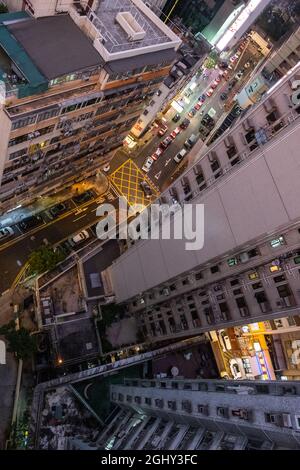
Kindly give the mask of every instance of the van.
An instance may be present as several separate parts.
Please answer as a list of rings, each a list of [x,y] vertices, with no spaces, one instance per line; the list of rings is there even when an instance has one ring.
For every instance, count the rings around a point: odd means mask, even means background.
[[[187,153],[187,150],[186,149],[182,149],[179,153],[178,152],[174,158],[174,160],[176,163],[180,163],[181,161]]]
[[[185,141],[184,146],[185,147],[189,149],[193,147],[197,140],[197,136],[194,134],[193,134]]]

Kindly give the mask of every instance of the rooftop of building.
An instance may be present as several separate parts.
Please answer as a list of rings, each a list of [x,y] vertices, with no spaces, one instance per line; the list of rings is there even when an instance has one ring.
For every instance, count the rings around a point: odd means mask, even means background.
[[[105,293],[103,282],[101,274],[115,259],[119,257],[120,253],[120,249],[117,241],[113,240],[109,240],[105,245],[104,243],[103,249],[99,252],[87,259],[83,264],[86,286],[88,297],[96,297],[104,295]]]
[[[101,65],[103,62],[100,55],[86,36],[67,14],[35,19],[30,18],[7,24],[6,27],[9,32],[18,42],[28,55],[40,72],[49,80],[78,71]]]
[[[22,87],[23,89],[28,86],[37,87],[42,87],[46,86],[47,82],[44,76],[36,66],[30,57],[15,37],[9,31],[8,26],[16,25],[28,20],[28,16],[26,12],[16,12],[18,13],[4,14],[0,15],[0,77],[5,82],[7,91],[13,90],[17,87]]]
[[[98,17],[95,23],[105,42],[105,47],[110,53],[117,52],[171,42],[170,36],[162,27],[156,16],[143,4],[144,10],[141,9],[140,1],[130,0],[101,0],[94,12]],[[137,24],[139,29],[145,33],[141,39],[133,40],[129,38],[125,30],[116,19],[118,13],[126,13],[130,14]]]

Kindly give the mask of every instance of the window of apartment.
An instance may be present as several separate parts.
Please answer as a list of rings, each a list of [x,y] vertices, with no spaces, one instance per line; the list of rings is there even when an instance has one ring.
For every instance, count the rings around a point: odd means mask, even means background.
[[[282,282],[286,280],[286,278],[284,274],[281,274],[283,275],[273,277],[274,284],[275,283],[277,283]]]
[[[36,121],[37,116],[36,115],[33,115],[25,117],[12,122],[12,130],[13,130],[35,123]]]
[[[153,400],[149,397],[145,397],[145,404],[150,405],[151,405],[152,401]]]
[[[237,265],[238,263],[238,259],[235,257],[228,259],[227,262],[228,266],[232,267],[233,266]]]
[[[282,268],[281,267],[276,260],[273,262],[275,263],[270,266],[269,265],[269,270],[272,274],[273,273],[281,271]]]
[[[195,280],[201,280],[202,278],[202,273],[201,272],[197,272],[195,275]]]
[[[212,274],[219,272],[219,266],[217,265],[212,267],[211,266],[210,270]]]
[[[242,294],[242,289],[238,288],[240,289],[234,289],[233,292],[234,295],[238,295]]]
[[[259,279],[259,274],[255,271],[254,271],[248,274],[249,281],[250,280],[254,280]]]
[[[229,159],[233,158],[237,153],[237,149],[236,149],[235,145],[232,145],[232,146],[228,148],[227,153]]]
[[[9,156],[9,160],[13,160],[27,154],[28,149],[26,148],[28,147],[24,148],[10,154]]]
[[[182,285],[185,286],[189,284],[189,280],[188,279],[184,279],[183,281],[182,279]]]
[[[210,167],[211,165],[211,169],[213,173],[214,172],[217,171],[220,167],[220,165],[218,159],[216,159],[212,161]]]
[[[270,241],[270,245],[272,248],[276,248],[281,246],[285,244],[285,240],[283,236],[279,236],[279,237],[274,239]]]
[[[255,290],[262,288],[263,286],[261,282],[256,283],[252,284],[252,289]]]
[[[168,408],[168,409],[175,410],[177,409],[176,402],[175,400],[170,400],[167,402]]]
[[[298,256],[294,258],[294,263],[296,264],[300,264],[300,256]]]
[[[234,279],[230,281],[230,285],[233,287],[240,284],[240,283],[239,279]]]
[[[295,415],[296,426],[298,430],[299,428],[300,430],[300,415]]]
[[[203,405],[199,404],[197,407],[198,412],[199,414],[208,415],[209,410],[208,405]]]
[[[38,114],[37,118],[37,122],[40,122],[44,120],[49,119],[58,115],[60,111],[60,109],[51,109]]]

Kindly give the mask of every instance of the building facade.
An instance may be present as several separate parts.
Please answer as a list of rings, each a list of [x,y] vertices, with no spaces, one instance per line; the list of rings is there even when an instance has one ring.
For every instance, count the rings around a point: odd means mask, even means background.
[[[126,379],[123,385],[111,385],[111,400],[123,409],[123,419],[110,424],[99,438],[98,443],[101,447],[114,449],[177,450],[208,450],[299,449],[300,445],[300,393],[299,386],[296,382],[258,381],[254,382],[244,381],[238,384],[234,381],[202,380],[189,380],[174,377],[173,379],[140,380]]]
[[[297,204],[299,168],[296,155],[299,136],[299,93],[297,86],[300,69],[299,64],[269,91],[261,101],[242,115],[234,126],[223,134],[159,199],[159,204],[183,205],[187,202],[191,203],[204,204],[204,247],[200,250],[185,251],[185,240],[140,240],[133,242],[122,256],[114,262],[109,271],[117,302],[126,303],[130,312],[137,316],[146,337],[158,341],[176,336],[181,337],[201,332],[286,316],[299,316],[300,212]]]
[[[268,59],[264,67],[264,71],[268,76],[274,73],[281,77],[283,76],[300,61],[300,27],[296,27],[292,34],[290,32],[280,41],[280,45],[274,50]]]
[[[6,210],[20,204],[25,204],[36,197],[95,174],[111,158],[110,151],[120,146],[124,138],[136,121],[142,110],[168,74],[181,40],[140,0],[119,0],[115,2],[88,2],[92,9],[86,3],[60,2],[64,14],[55,15],[54,2],[25,2],[27,10],[0,16],[0,64],[3,87],[0,114],[0,175],[1,179],[0,194],[1,209]],[[44,42],[40,46],[39,39],[43,34]],[[135,26],[131,29],[131,20]]]

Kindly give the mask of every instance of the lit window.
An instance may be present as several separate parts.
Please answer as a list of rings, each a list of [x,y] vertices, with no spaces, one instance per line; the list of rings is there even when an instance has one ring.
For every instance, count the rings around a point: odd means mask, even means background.
[[[275,239],[271,240],[270,244],[272,248],[276,248],[285,244],[285,241],[283,236],[281,236]]]
[[[231,267],[232,266],[234,266],[238,264],[238,262],[237,258],[233,257],[235,258],[231,258],[227,260],[228,265]]]
[[[257,272],[255,271],[251,273],[248,275],[249,280],[250,279],[251,280],[255,280],[259,278],[259,276]]]
[[[281,267],[277,265],[271,265],[269,268],[270,272],[272,273],[277,272],[281,270]]]

